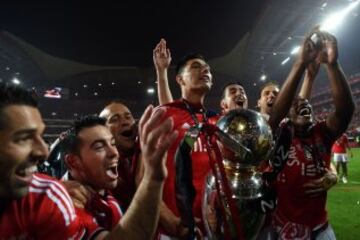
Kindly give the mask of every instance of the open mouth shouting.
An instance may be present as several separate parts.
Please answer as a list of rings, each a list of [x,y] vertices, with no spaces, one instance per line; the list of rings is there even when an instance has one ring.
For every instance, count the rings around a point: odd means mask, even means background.
[[[297,114],[300,116],[308,118],[312,117],[311,116],[312,110],[309,104],[302,104],[298,107],[297,112]]]
[[[106,169],[106,174],[110,179],[115,180],[118,178],[118,163],[117,161],[109,165]]]
[[[239,96],[235,98],[234,101],[236,104],[237,105],[241,107],[245,106],[244,105],[245,99],[241,96]]]
[[[122,130],[119,134],[120,138],[128,140],[135,140],[137,134],[136,127],[130,127],[132,128]]]
[[[275,102],[275,98],[270,98],[272,99],[267,100],[266,104],[268,107],[272,107],[273,106]]]

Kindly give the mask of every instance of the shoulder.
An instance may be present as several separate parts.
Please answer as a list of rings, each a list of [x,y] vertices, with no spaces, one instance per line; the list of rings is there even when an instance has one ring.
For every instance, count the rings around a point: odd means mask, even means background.
[[[63,219],[67,227],[73,221],[75,221],[76,217],[75,210],[71,199],[69,195],[63,185],[57,180],[48,176],[41,174],[34,174],[30,185],[29,192],[29,198],[32,198],[33,201],[37,202],[36,206],[39,208],[38,214],[52,214],[52,218],[58,217]]]

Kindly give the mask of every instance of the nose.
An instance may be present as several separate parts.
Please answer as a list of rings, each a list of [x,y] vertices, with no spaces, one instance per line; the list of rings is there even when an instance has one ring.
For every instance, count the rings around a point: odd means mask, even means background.
[[[33,147],[32,155],[35,157],[37,158],[35,159],[43,160],[47,158],[49,154],[49,151],[48,146],[42,138],[43,137],[39,137],[39,139],[34,142]]]
[[[109,158],[116,158],[114,157],[118,158],[119,157],[118,152],[116,146],[110,145],[109,149],[108,150],[107,154]]]
[[[270,97],[275,98],[276,96],[274,92],[270,92]]]
[[[201,71],[203,73],[210,73],[210,67],[207,65],[203,65]]]

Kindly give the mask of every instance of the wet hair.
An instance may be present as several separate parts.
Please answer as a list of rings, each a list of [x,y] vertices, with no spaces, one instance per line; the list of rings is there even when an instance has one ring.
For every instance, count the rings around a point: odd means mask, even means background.
[[[106,126],[106,119],[95,115],[85,115],[74,121],[73,128],[72,128],[66,133],[66,137],[63,140],[69,152],[74,154],[78,154],[79,152],[80,139],[78,137],[79,133],[84,129],[94,127],[99,125],[102,126]]]
[[[5,84],[1,83],[0,86],[0,129],[4,128],[5,124],[4,115],[3,111],[7,106],[12,105],[24,105],[34,107],[36,108],[38,105],[33,93],[29,91],[22,87],[10,84]]]
[[[194,59],[200,59],[204,61],[206,61],[204,57],[200,54],[196,53],[192,53],[187,55],[186,55],[179,60],[176,66],[176,73],[177,75],[180,74],[188,61]]]
[[[241,83],[237,81],[232,81],[234,82],[229,82],[223,86],[221,93],[221,99],[224,99],[225,98],[225,94],[226,88],[230,86],[231,85],[238,85],[245,89],[243,85]]]

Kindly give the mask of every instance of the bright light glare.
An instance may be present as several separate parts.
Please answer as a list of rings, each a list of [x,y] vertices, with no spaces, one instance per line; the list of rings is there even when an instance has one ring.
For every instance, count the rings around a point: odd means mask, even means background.
[[[154,94],[155,92],[154,88],[148,88],[147,91],[148,94]]]
[[[296,46],[296,48],[295,46],[291,52],[291,55],[295,55],[294,54],[298,53],[298,52],[300,48],[300,46]]]
[[[267,77],[265,74],[262,74],[260,78],[261,81],[265,81]]]
[[[281,65],[285,65],[290,59],[290,57],[288,57],[282,61]]]
[[[20,80],[15,77],[15,78],[12,79],[12,82],[17,85],[19,85],[21,83]]]
[[[342,22],[345,18],[347,14],[348,14],[355,8],[359,5],[360,1],[359,0],[349,4],[349,6],[342,10],[336,13],[330,15],[321,25],[320,29],[324,31],[330,31],[336,29]]]

